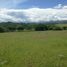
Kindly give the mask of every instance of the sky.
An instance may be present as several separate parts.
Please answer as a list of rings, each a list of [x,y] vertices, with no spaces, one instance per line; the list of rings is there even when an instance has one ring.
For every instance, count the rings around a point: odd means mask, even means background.
[[[0,22],[5,22],[9,21],[18,22],[35,22],[46,21],[50,21],[63,20],[67,20],[67,0],[0,0]]]

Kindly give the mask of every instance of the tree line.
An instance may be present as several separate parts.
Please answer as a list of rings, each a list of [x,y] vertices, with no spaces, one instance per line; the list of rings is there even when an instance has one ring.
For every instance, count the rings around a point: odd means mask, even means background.
[[[9,32],[22,31],[42,31],[55,30],[67,30],[67,26],[63,26],[61,27],[55,24],[51,24],[39,23],[18,23],[6,22],[8,23],[2,22],[4,23],[0,23],[0,33],[5,32]]]

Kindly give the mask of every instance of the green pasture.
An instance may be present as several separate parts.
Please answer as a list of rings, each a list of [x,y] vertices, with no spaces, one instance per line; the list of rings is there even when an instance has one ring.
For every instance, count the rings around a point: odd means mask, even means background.
[[[67,31],[44,31],[44,32],[42,31],[38,32],[40,31],[35,32],[35,31],[31,32],[14,32],[4,33],[0,33],[0,67],[67,67]]]

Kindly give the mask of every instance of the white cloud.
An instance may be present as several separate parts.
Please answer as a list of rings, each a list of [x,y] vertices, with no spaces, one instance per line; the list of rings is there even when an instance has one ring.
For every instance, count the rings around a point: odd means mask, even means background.
[[[59,4],[53,8],[58,9],[67,9],[67,5],[63,6],[62,4]]]
[[[41,21],[49,21],[54,20],[52,21],[59,20],[66,20],[67,18],[67,9],[56,9],[50,8],[44,9],[36,8],[33,8],[26,10],[25,15],[26,13],[26,15],[30,21],[36,21],[34,22]]]
[[[58,5],[54,7],[54,8],[58,9],[63,7],[62,4],[58,4]]]
[[[0,9],[0,21],[8,21],[21,22],[27,22],[25,21],[29,22],[33,22],[46,21],[50,21],[54,20],[52,21],[61,20],[67,20],[67,6],[63,6],[62,8],[58,7],[61,9],[55,8],[48,8],[46,9],[36,8],[22,9]]]
[[[67,6],[63,6],[63,9],[67,9]]]

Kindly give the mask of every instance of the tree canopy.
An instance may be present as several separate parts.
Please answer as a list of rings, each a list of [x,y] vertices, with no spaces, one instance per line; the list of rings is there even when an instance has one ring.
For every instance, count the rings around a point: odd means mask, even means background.
[[[0,32],[9,32],[22,31],[26,30],[35,31],[41,31],[54,30],[52,31],[57,30],[67,30],[67,26],[63,26],[63,27],[58,26],[55,24],[51,24],[39,23],[16,23],[10,22],[4,23],[5,22],[1,23],[0,24]]]

